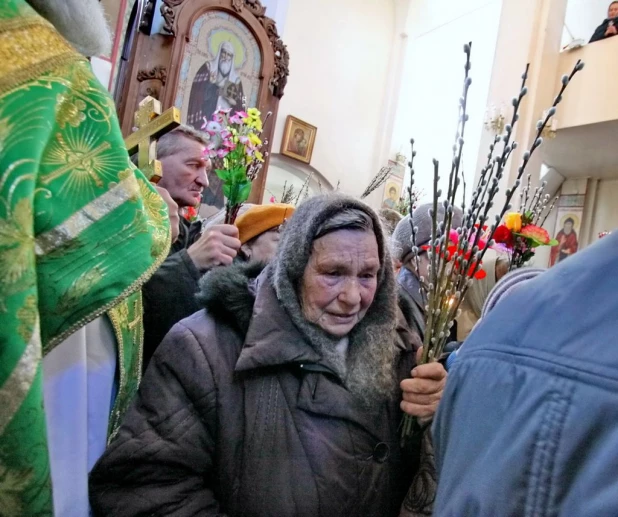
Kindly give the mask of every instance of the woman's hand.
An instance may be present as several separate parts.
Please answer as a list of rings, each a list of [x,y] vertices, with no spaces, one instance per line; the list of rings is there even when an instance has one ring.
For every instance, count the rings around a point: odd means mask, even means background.
[[[447,373],[442,364],[437,362],[416,366],[412,371],[412,378],[404,380],[400,384],[403,394],[403,399],[401,403],[401,409],[408,414],[420,418],[425,418],[432,417],[435,413],[442,396],[447,377]],[[417,351],[417,360],[421,358],[422,348]]]

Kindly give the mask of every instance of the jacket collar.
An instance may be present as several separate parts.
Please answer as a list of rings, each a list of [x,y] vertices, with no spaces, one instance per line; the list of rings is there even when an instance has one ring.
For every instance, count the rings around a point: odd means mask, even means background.
[[[295,326],[277,299],[275,291],[268,277],[267,271],[263,271],[257,281],[256,297],[251,320],[246,336],[244,346],[236,365],[236,371],[244,371],[264,367],[269,367],[292,363],[307,364],[332,371],[320,363],[320,355],[309,345]]]

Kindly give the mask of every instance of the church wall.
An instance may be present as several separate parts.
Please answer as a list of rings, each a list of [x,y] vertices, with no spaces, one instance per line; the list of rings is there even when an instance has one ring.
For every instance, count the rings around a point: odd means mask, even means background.
[[[375,157],[378,150],[375,144],[382,129],[381,112],[386,90],[389,61],[395,27],[394,4],[391,0],[366,0],[361,3],[354,0],[314,0],[310,1],[290,0],[282,37],[290,52],[290,77],[280,105],[272,148],[274,153],[279,151],[287,115],[293,115],[317,127],[317,135],[311,165],[319,171],[334,185],[341,180],[341,189],[352,194],[360,194],[377,170]]]
[[[570,52],[563,52],[560,56],[560,70],[565,72],[572,69],[579,58],[585,63],[585,69],[569,87],[568,93],[564,97],[558,116],[558,125],[559,129],[603,122],[618,119],[618,97],[615,91],[616,69],[618,50],[618,38],[614,37],[588,45]]]
[[[473,81],[470,91],[468,106],[470,120],[467,126],[463,168],[468,186],[468,195],[474,178],[478,152],[483,130],[483,123],[497,40],[502,1],[472,0],[465,2],[449,0],[425,0],[412,2],[408,22],[409,38],[397,117],[391,148],[393,154],[397,152],[410,153],[408,141],[413,136],[417,155],[415,166],[418,187],[424,191],[424,201],[430,199],[433,182],[432,158],[439,159],[441,166],[441,186],[447,185],[458,113],[458,102],[462,90],[464,59],[463,44],[472,40],[472,65],[471,74]]]
[[[618,198],[618,178],[616,179],[590,180],[595,188],[589,188],[589,192],[594,191],[594,196],[588,196],[586,202],[590,204],[591,208],[590,221],[590,232],[584,236],[586,244],[592,244],[597,240],[599,232],[618,230]],[[618,168],[615,175],[618,177]]]

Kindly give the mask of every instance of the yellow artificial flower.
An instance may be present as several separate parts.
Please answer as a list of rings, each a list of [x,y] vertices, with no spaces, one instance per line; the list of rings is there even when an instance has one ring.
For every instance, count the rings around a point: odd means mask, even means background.
[[[255,151],[254,155],[256,160],[260,162],[264,162],[264,158],[261,152],[259,151]]]
[[[522,217],[520,213],[512,212],[505,215],[505,226],[511,231],[517,233],[521,231],[522,225]]]
[[[262,142],[258,136],[254,133],[250,133],[248,136],[250,142],[255,146],[261,146],[262,144]]]
[[[259,110],[256,108],[249,108],[247,111],[248,117],[254,120],[260,119],[261,114]]]

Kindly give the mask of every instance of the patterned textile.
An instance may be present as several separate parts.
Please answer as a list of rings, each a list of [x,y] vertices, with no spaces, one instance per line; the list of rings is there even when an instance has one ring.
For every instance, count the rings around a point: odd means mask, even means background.
[[[138,384],[133,372],[139,372],[141,332],[141,286],[165,258],[171,241],[166,204],[144,177],[129,161],[111,98],[95,78],[87,61],[74,51],[50,24],[37,15],[23,0],[0,0],[0,515],[51,516],[52,506],[44,414],[41,357],[78,329],[109,310],[119,340],[120,392],[113,418],[117,418]]]

